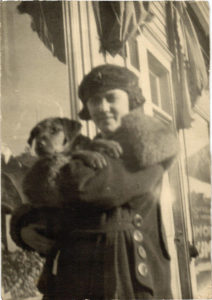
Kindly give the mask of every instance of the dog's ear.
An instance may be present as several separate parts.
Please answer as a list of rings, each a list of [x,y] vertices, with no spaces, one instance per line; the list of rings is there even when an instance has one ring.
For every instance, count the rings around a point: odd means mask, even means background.
[[[66,137],[69,141],[73,141],[80,132],[82,126],[79,122],[75,120],[71,120],[67,118],[62,118],[60,119],[63,126],[64,132]]]
[[[34,138],[38,135],[38,131],[39,131],[37,127],[37,126],[31,130],[30,135],[27,141],[27,142],[30,146],[31,148],[32,146],[32,145]]]

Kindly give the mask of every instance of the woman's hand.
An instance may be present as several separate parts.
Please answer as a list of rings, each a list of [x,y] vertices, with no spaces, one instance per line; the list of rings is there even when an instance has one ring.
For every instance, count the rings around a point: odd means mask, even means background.
[[[72,155],[72,156],[74,159],[76,158],[80,159],[87,165],[92,168],[97,169],[101,169],[107,166],[107,163],[104,157],[101,153],[95,151],[85,150],[76,150]]]
[[[113,140],[108,140],[99,138],[97,139],[96,139],[91,142],[91,146],[93,150],[98,151],[102,151],[108,155],[108,156],[113,157],[117,159],[123,154],[123,150],[121,146],[118,142]]]
[[[47,238],[38,232],[39,231],[45,230],[45,226],[36,224],[31,224],[27,226],[22,228],[21,231],[21,237],[25,244],[26,244],[38,252],[38,253],[46,255],[50,252],[55,243],[55,241],[51,239]]]

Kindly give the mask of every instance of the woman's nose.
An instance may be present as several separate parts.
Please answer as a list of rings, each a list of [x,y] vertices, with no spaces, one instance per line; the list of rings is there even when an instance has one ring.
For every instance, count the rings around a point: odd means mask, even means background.
[[[110,109],[110,105],[106,98],[102,98],[101,100],[100,109],[103,111],[109,111]]]

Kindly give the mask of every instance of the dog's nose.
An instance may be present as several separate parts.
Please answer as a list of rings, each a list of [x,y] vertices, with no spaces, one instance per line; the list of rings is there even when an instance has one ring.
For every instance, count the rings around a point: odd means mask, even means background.
[[[46,143],[47,142],[43,139],[38,142],[38,146],[44,146]]]
[[[40,141],[38,142],[37,143],[37,148],[39,149],[43,149],[45,146],[45,141]]]
[[[46,141],[37,141],[35,149],[35,152],[40,156],[46,155],[44,154],[48,152],[49,152],[48,148],[45,142]]]

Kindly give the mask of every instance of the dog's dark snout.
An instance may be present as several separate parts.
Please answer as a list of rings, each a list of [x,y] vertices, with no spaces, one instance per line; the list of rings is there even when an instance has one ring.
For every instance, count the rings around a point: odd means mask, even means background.
[[[42,140],[37,141],[36,146],[37,150],[44,150],[45,149],[47,145],[46,146],[46,142],[43,138]]]
[[[35,150],[37,154],[41,156],[45,155],[45,153],[49,152],[48,146],[45,139],[41,139],[43,140],[38,140],[36,141],[36,145]]]

